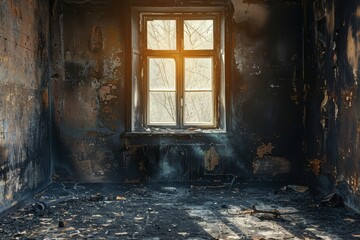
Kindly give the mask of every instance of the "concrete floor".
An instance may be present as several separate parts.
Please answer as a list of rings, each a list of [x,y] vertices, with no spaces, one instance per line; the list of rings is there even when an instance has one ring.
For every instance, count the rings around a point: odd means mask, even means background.
[[[302,193],[290,189],[281,190],[285,183],[242,182],[234,184],[232,188],[220,186],[149,185],[78,184],[74,183],[55,183],[34,197],[32,203],[10,213],[0,219],[0,239],[90,239],[198,239],[353,239],[360,238],[360,216],[341,207],[332,208],[320,202],[323,196],[313,195],[308,191]],[[269,213],[253,213],[253,206],[259,210],[274,211],[275,214]]]

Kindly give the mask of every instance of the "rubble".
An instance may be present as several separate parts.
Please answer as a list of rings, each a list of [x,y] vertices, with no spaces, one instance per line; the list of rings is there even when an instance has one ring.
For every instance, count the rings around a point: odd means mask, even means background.
[[[275,194],[274,190],[280,189],[284,185],[254,182],[247,183],[236,183],[232,190],[221,188],[192,188],[182,185],[123,185],[101,184],[85,184],[80,186],[73,183],[55,183],[39,195],[34,202],[24,206],[12,212],[0,219],[0,239],[107,239],[261,239],[351,239],[360,234],[358,227],[360,223],[360,216],[347,211],[343,208],[331,208],[325,204],[321,204],[320,197],[311,195],[309,191],[304,192],[288,191],[284,194]]]

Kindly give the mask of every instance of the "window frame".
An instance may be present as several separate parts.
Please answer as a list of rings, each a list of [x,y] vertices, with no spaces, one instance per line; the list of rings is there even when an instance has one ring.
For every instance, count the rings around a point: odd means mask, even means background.
[[[126,104],[127,112],[125,132],[142,133],[162,133],[177,134],[182,133],[186,134],[193,133],[207,133],[226,132],[231,129],[231,117],[232,113],[231,102],[231,61],[232,57],[229,53],[232,46],[232,12],[231,2],[217,1],[208,5],[207,1],[186,4],[176,4],[164,7],[163,3],[151,3],[147,1],[135,0],[129,6],[129,21],[125,32],[127,32],[126,49],[126,57],[131,60],[127,61],[126,76],[129,81],[125,81],[126,94],[126,98],[129,104]],[[143,33],[142,28],[142,15],[149,15],[153,14],[160,15],[169,15],[178,13],[193,15],[207,15],[217,14],[219,27],[217,28],[219,32],[219,51],[216,56],[219,60],[216,66],[219,76],[214,93],[214,98],[217,102],[214,106],[214,119],[215,125],[211,128],[205,128],[203,125],[198,128],[186,125],[184,128],[175,128],[162,125],[158,126],[147,126],[145,112],[146,108],[144,96],[145,83],[144,78],[145,73],[143,67],[143,62],[141,41]],[[194,132],[194,128],[199,130]]]
[[[141,33],[140,37],[141,45],[142,65],[144,85],[144,92],[146,96],[143,102],[145,107],[144,112],[144,127],[155,127],[159,128],[166,127],[176,129],[198,128],[205,129],[212,129],[217,128],[218,102],[218,89],[220,78],[219,66],[220,36],[219,30],[220,26],[220,13],[216,12],[195,14],[187,12],[177,12],[173,13],[141,13]],[[202,58],[212,58],[212,84],[211,88],[212,98],[212,118],[211,123],[185,123],[184,115],[185,109],[185,59],[188,58]],[[175,60],[175,77],[176,84],[175,91],[176,113],[175,125],[163,123],[155,124],[150,122],[150,100],[149,73],[148,64],[150,58],[170,58]],[[158,50],[148,49],[147,26],[147,22],[153,20],[176,20],[176,48],[173,50]],[[184,43],[184,23],[188,20],[213,20],[213,49],[186,50]]]

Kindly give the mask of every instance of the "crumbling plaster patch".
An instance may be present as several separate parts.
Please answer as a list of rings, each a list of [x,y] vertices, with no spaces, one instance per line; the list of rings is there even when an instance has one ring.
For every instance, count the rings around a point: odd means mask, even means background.
[[[14,194],[18,192],[22,187],[22,182],[20,178],[21,169],[19,168],[14,168],[16,169],[12,169],[7,173],[6,180],[6,184],[5,197],[6,201],[12,201],[14,197]]]
[[[324,164],[324,161],[320,159],[312,159],[308,161],[308,166],[309,170],[316,176],[319,176],[321,172],[323,164]]]
[[[356,30],[358,29],[357,24],[353,24],[351,20],[350,23],[348,27],[347,40],[347,45],[346,49],[347,59],[350,66],[351,66],[354,79],[356,86],[358,83],[358,78],[359,62],[360,40],[360,30]],[[350,20],[355,19],[357,23],[358,22],[360,17],[360,6],[358,6],[356,10],[350,18]]]
[[[276,147],[271,144],[273,143],[267,143],[269,144],[264,144],[258,147],[257,149],[257,153],[256,153],[259,158],[265,157],[263,156],[265,155],[270,155],[272,154],[272,150]]]
[[[360,181],[360,177],[358,173],[355,173],[351,175],[347,181],[353,193],[359,192],[360,188],[360,184],[359,186]]]
[[[234,13],[233,17],[236,23],[238,23],[250,21],[255,26],[259,28],[263,27],[265,25],[268,18],[269,11],[268,10],[264,4],[245,3],[244,0],[232,0],[232,1],[234,8]]]
[[[216,167],[220,162],[220,158],[214,147],[212,147],[207,151],[205,153],[204,158],[204,162],[206,170],[212,172],[210,171],[214,171]]]
[[[260,4],[246,3],[242,0],[232,0],[234,8],[234,14],[233,16],[234,20],[237,25],[246,25],[247,27],[246,31],[250,31],[253,36],[262,31],[266,24],[269,16],[269,11],[264,4]],[[248,61],[252,59],[250,56],[262,43],[262,41],[254,41],[254,39],[250,40],[248,36],[249,32],[237,32],[235,36],[235,42],[234,57],[237,69],[241,72],[248,68],[253,72],[248,74],[253,75],[260,75],[261,71],[260,67],[255,63]],[[253,46],[247,46],[246,51],[242,48],[243,44],[247,45],[247,42],[251,42]]]
[[[120,76],[121,58],[120,59],[121,49],[112,49],[112,52],[109,58],[104,59],[103,68],[103,72],[104,78],[112,80],[118,80]]]
[[[360,47],[359,40],[358,42],[360,35],[360,31],[357,31],[354,37],[353,32],[353,27],[350,25],[348,29],[347,44],[347,59],[349,64],[352,68],[353,69],[352,71],[354,78],[355,81],[357,81],[358,68],[359,60],[359,56],[358,52]]]
[[[110,101],[117,98],[116,94],[114,92],[117,88],[117,86],[115,84],[109,83],[108,84],[101,86],[98,91],[99,97],[101,101]]]

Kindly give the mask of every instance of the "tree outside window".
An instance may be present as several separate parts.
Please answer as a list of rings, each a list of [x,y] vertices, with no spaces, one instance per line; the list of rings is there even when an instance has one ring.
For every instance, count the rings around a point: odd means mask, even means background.
[[[217,67],[219,48],[216,28],[218,25],[218,20],[216,15],[210,15],[202,14],[195,17],[186,14],[160,15],[153,14],[144,17],[143,31],[145,34],[143,45],[144,49],[144,61],[146,93],[146,124],[149,126],[169,126],[181,128],[193,126],[198,126],[204,128],[208,127],[211,128],[216,127],[217,85],[218,80]]]

